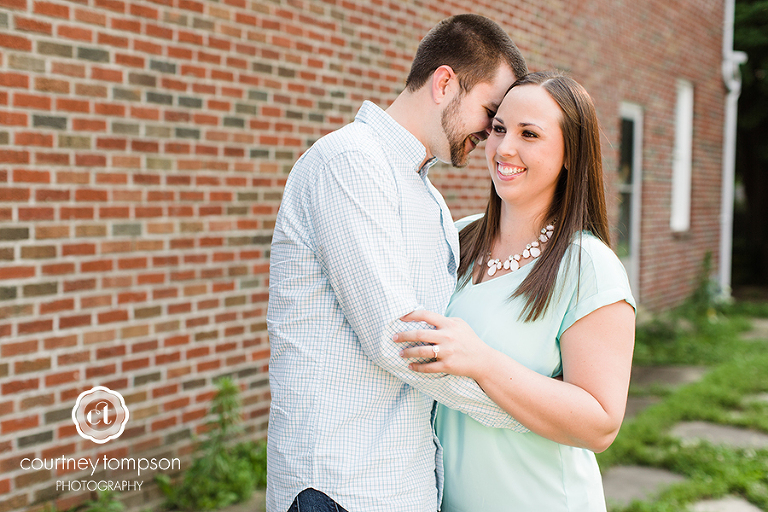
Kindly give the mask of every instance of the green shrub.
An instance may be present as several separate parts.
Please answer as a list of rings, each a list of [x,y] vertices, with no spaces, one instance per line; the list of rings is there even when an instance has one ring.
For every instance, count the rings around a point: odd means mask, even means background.
[[[264,443],[251,441],[232,444],[233,440],[242,433],[241,423],[241,410],[238,387],[230,378],[223,378],[218,381],[216,394],[213,399],[210,414],[213,418],[208,424],[208,429],[204,439],[198,446],[191,467],[185,472],[181,481],[174,485],[166,475],[158,475],[156,479],[161,490],[166,497],[165,507],[176,510],[203,511],[216,510],[230,505],[248,500],[256,487],[266,483],[266,449]]]
[[[739,339],[739,334],[749,328],[750,322],[746,317],[718,315],[714,321],[706,317],[691,319],[676,311],[661,319],[657,319],[637,326],[633,364],[638,366],[659,365],[700,365],[715,364],[732,358],[737,355],[759,354],[766,349],[762,344],[746,343]]]
[[[125,506],[118,500],[114,491],[99,491],[95,500],[90,500],[83,504],[82,508],[78,508],[78,512],[123,512]]]

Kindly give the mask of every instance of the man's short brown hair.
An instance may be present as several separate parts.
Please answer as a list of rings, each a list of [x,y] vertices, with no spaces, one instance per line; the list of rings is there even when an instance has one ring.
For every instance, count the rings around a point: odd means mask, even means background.
[[[519,50],[504,30],[492,20],[481,15],[469,14],[461,14],[444,19],[429,31],[419,44],[410,72],[406,80],[406,87],[409,91],[414,92],[424,86],[437,68],[443,65],[449,65],[456,74],[462,91],[468,92],[477,84],[493,80],[501,63],[508,63],[517,79],[527,74],[527,66]]]

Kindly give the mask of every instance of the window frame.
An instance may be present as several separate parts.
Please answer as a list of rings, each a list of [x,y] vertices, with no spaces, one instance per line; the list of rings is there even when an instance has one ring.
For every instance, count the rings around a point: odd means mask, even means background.
[[[620,117],[621,121],[627,120],[633,122],[632,155],[632,178],[631,183],[617,183],[617,193],[629,192],[631,196],[629,235],[629,255],[622,259],[628,274],[631,288],[636,299],[639,299],[641,226],[642,200],[642,181],[644,113],[642,106],[628,102],[621,102],[620,107]]]

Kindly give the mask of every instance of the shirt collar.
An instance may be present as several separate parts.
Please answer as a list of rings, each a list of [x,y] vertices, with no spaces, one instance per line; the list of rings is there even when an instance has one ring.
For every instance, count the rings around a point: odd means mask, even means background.
[[[420,167],[426,156],[426,148],[417,138],[382,109],[370,101],[364,101],[354,120],[371,126],[380,137],[383,143],[388,156],[393,164],[397,161],[397,167],[406,169],[410,172],[418,172],[422,177],[426,177],[429,169],[436,162],[436,158],[432,157],[424,165]]]

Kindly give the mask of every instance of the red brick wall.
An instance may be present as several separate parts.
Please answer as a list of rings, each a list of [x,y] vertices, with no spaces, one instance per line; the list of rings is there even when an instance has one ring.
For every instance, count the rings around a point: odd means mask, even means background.
[[[604,130],[605,165],[611,177],[617,161],[620,101],[632,101],[645,107],[641,299],[652,310],[669,306],[686,297],[705,251],[717,252],[723,89],[719,76],[722,4],[703,0],[671,4],[660,0],[514,1],[467,4],[430,0],[422,2],[317,0],[0,0],[0,511],[38,509],[54,497],[62,509],[84,498],[81,493],[56,494],[57,472],[19,470],[22,457],[175,456],[188,454],[191,434],[200,431],[216,377],[233,374],[242,387],[246,415],[254,436],[264,435],[268,406],[266,310],[269,241],[285,178],[300,153],[320,136],[350,121],[364,98],[385,106],[399,93],[419,38],[440,18],[474,8],[504,25],[535,69],[567,68],[593,95]],[[693,212],[691,233],[675,237],[668,231],[676,78],[690,79],[695,85]],[[69,415],[79,392],[99,384],[122,392],[133,415],[122,438],[101,447],[78,437]],[[487,197],[488,176],[478,153],[467,170],[438,167],[431,174],[457,217],[480,210]],[[142,506],[157,499],[157,491],[124,494],[130,504]]]

